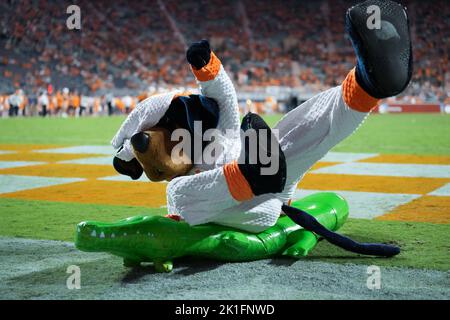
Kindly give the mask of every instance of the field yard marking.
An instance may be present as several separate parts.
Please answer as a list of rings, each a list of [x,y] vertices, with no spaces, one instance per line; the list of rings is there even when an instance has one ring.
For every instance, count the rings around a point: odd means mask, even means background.
[[[84,146],[77,146],[58,148],[40,150],[36,150],[35,152],[50,153],[65,153],[86,154],[96,154],[111,155],[115,154],[115,150],[112,146],[102,145],[95,146],[91,145],[86,145]]]
[[[370,175],[375,176],[385,176],[408,177],[417,177],[440,178],[450,178],[450,165],[436,165],[414,164],[397,164],[371,163],[353,162],[351,163],[344,163],[329,167],[322,168],[312,171],[313,173],[336,174]]]
[[[68,160],[72,160],[81,158],[85,158],[99,156],[103,156],[98,154],[97,155],[91,154],[71,154],[49,153],[37,153],[30,151],[22,151],[18,152],[15,152],[3,154],[0,154],[0,161],[27,161],[50,162],[55,162]]]
[[[304,189],[309,189],[326,191],[327,190],[336,190],[355,191],[370,192],[389,193],[412,194],[426,194],[441,187],[450,181],[450,179],[426,178],[404,177],[369,176],[338,174],[321,174],[312,172],[308,172],[300,182],[297,188]]]
[[[70,202],[94,204],[122,205],[141,206],[155,208],[166,204],[166,185],[161,183],[141,182],[133,182],[135,183],[95,180],[87,180],[85,181],[72,183],[63,185],[59,185],[16,192],[0,195],[0,197],[28,200],[44,200],[62,202]]]
[[[0,161],[0,169],[14,168],[16,167],[31,166],[36,165],[45,164],[44,162],[26,161]]]
[[[28,176],[6,175],[0,175],[0,194],[4,194],[33,189],[70,183],[75,182],[83,181],[83,179],[75,178],[48,178]]]
[[[376,153],[364,153],[338,152],[334,152],[330,151],[319,161],[324,162],[352,162],[366,159],[374,157],[380,155]]]
[[[25,151],[36,150],[45,149],[60,148],[63,146],[59,145],[45,145],[25,144],[0,144],[0,150],[13,151]]]
[[[116,175],[105,177],[98,178],[98,180],[112,181],[127,182],[137,182],[156,183],[163,184],[167,185],[168,183],[167,181],[163,181],[155,182],[149,180],[145,174],[141,174],[143,175],[138,179],[136,180],[132,180],[129,176],[121,175]]]
[[[108,165],[112,167],[113,160],[113,156],[110,156],[106,157],[98,157],[84,158],[71,160],[63,161],[58,162],[58,163],[65,164],[74,164],[85,165],[89,164],[94,165]]]
[[[431,223],[450,224],[450,197],[446,196],[423,196],[408,203],[404,204],[377,218],[377,220],[394,221],[426,222]]]
[[[123,175],[115,175],[104,177],[98,178],[98,180],[112,181],[127,182],[149,182],[149,179],[144,175],[146,174],[142,174],[142,175],[139,179],[135,180],[132,180],[131,177]]]
[[[354,218],[371,219],[382,215],[398,206],[409,202],[412,200],[420,197],[420,195],[402,194],[389,194],[385,193],[363,192],[348,191],[334,190],[329,192],[334,192],[343,196],[347,201],[349,205],[350,217]],[[295,192],[293,199],[296,200],[317,192],[323,192],[323,190],[310,190],[300,189]]]
[[[81,165],[71,164],[52,163],[48,164],[45,164],[33,166],[20,167],[5,169],[0,169],[0,175],[3,174],[27,176],[54,177],[60,177],[83,178],[93,179],[102,177],[110,176],[116,172],[112,166],[96,165]]]
[[[333,166],[340,163],[341,162],[328,162],[318,161],[320,162],[316,162],[309,170],[314,170],[325,167],[332,166]]]
[[[358,162],[371,163],[388,163],[409,164],[437,164],[450,165],[450,156],[437,156],[417,155],[395,154],[381,154],[377,156],[372,158],[359,160]]]
[[[450,198],[450,183],[447,183],[447,184],[440,188],[435,190],[428,194],[428,195],[441,196],[449,196]],[[450,207],[449,210],[450,212]]]
[[[17,152],[15,151],[8,151],[0,150],[0,155],[11,154],[13,154]]]

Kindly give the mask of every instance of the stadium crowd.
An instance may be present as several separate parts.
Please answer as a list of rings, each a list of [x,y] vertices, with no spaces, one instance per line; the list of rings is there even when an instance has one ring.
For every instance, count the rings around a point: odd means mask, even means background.
[[[177,87],[196,87],[185,58],[185,47],[191,42],[203,38],[209,39],[240,91],[252,92],[261,88],[274,87],[294,88],[299,95],[310,95],[341,83],[349,69],[356,63],[350,41],[344,35],[344,12],[355,0],[329,1],[285,0],[202,0],[190,1],[168,0],[118,1],[60,0],[3,0],[0,4],[0,109],[12,116],[19,114],[70,114],[127,112],[142,98],[152,93]],[[422,1],[418,0],[404,0],[411,18],[415,68],[411,86],[397,100],[409,102],[433,102],[449,104],[450,78],[449,66],[450,44],[450,7],[445,0]],[[66,25],[66,8],[74,3],[81,8],[81,30],[69,30]]]

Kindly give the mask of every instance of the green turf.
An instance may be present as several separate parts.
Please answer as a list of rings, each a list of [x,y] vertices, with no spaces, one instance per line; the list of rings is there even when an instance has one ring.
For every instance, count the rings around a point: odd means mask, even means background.
[[[40,118],[36,117],[30,118],[14,118],[0,119],[0,143],[7,144],[41,144],[46,145],[50,144],[61,145],[101,145],[108,144],[120,126],[125,117],[121,116],[114,116],[112,117],[94,117],[72,118]]]
[[[40,201],[26,201],[14,199],[0,199],[0,235],[7,236],[40,239],[58,240],[73,241],[75,227],[80,221],[89,220],[114,221],[135,215],[158,214],[165,214],[165,209],[156,209],[140,207],[88,204]]]
[[[389,154],[408,154],[423,155],[427,154],[446,155],[450,155],[450,115],[432,114],[405,114],[383,115],[375,114],[368,117],[357,132],[340,143],[333,151],[352,152],[370,152]]]
[[[370,116],[357,132],[337,146],[333,151],[352,152],[388,153],[413,154],[429,154],[446,155],[450,154],[450,116],[437,114],[413,114],[383,115],[375,114]],[[0,119],[0,143],[75,145],[98,144],[108,144],[124,119],[123,116],[109,117],[63,118],[32,118]],[[269,115],[264,118],[272,126],[280,119],[282,115]]]
[[[358,241],[365,242],[386,242],[400,246],[401,250],[401,254],[393,258],[388,259],[360,256],[347,252],[324,241],[319,244],[307,259],[318,260],[326,262],[351,263],[384,266],[396,266],[442,270],[450,270],[450,243],[446,240],[450,232],[450,224],[415,223],[391,221],[383,221],[360,219],[350,219],[339,232],[344,234]]]
[[[366,264],[374,264],[382,266],[402,266],[441,270],[450,270],[450,259],[448,255],[450,244],[442,239],[447,239],[450,232],[450,225],[441,225],[425,223],[415,223],[374,221],[358,219],[350,219],[341,230],[342,233],[361,241],[372,242],[378,242],[390,240],[401,247],[403,251],[400,256],[390,259],[363,257],[351,254],[322,241],[310,255],[307,259],[332,262]],[[84,220],[112,221],[135,215],[146,214],[164,214],[166,209],[151,209],[139,207],[75,204],[41,201],[25,201],[9,199],[0,199],[0,215],[2,223],[0,225],[0,235],[4,236],[43,239],[73,241],[76,224]]]

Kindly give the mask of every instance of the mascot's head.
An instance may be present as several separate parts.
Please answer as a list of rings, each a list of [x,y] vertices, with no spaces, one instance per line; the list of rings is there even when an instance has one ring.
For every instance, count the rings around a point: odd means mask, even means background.
[[[113,161],[113,165],[117,172],[129,176],[135,180],[140,178],[143,172],[152,181],[161,181],[165,180],[169,181],[176,177],[185,175],[192,169],[193,165],[189,156],[181,151],[174,155],[176,159],[173,158],[172,151],[174,147],[180,141],[171,141],[171,135],[173,130],[181,128],[187,130],[193,137],[195,121],[202,121],[202,128],[203,134],[206,130],[217,127],[219,112],[218,104],[212,99],[199,95],[191,95],[187,96],[179,96],[175,98],[170,105],[168,110],[156,126],[147,130],[134,134],[130,140],[135,156],[131,161],[125,161],[115,157]]]

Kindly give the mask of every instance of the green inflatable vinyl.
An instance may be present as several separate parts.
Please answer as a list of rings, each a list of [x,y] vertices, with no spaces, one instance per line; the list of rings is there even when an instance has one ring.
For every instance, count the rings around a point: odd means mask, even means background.
[[[90,252],[107,252],[123,258],[125,267],[139,266],[141,262],[153,262],[156,270],[160,272],[170,272],[173,267],[173,260],[185,256],[192,256],[225,261],[248,261],[262,259],[280,255],[298,258],[305,256],[314,248],[318,240],[315,234],[302,228],[286,216],[281,216],[274,226],[260,233],[254,234],[228,227],[214,224],[191,226],[185,222],[178,222],[169,218],[158,216],[136,216],[112,223],[94,222],[82,222],[78,224],[75,245],[80,250]],[[291,206],[304,210],[316,218],[322,225],[334,232],[343,225],[348,216],[348,206],[346,200],[334,193],[325,192],[311,195],[292,203]]]

